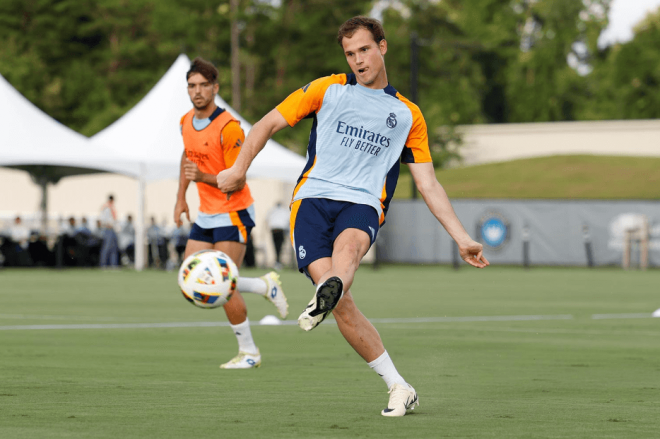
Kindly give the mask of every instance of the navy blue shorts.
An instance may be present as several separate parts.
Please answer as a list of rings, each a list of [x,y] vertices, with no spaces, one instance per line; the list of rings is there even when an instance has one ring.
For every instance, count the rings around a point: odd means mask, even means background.
[[[209,224],[209,228],[201,227],[197,222],[193,224],[189,237],[192,240],[206,242],[213,244],[226,241],[234,241],[246,244],[255,225],[252,209],[248,208],[240,211],[221,214],[217,214],[203,218],[202,220]]]
[[[293,203],[291,210],[291,238],[295,251],[299,270],[309,276],[306,269],[308,265],[318,259],[332,256],[334,242],[340,233],[349,228],[359,229],[367,233],[370,238],[370,246],[375,242],[379,228],[379,219],[377,211],[371,206],[366,205],[320,198],[307,198]]]

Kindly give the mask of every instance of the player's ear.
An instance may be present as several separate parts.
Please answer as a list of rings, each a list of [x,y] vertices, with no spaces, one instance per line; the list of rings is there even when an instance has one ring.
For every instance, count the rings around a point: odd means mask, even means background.
[[[384,39],[382,39],[379,43],[379,47],[381,54],[382,55],[384,56],[386,54],[387,50],[387,41]]]
[[[219,90],[219,84],[220,83],[216,82],[215,83],[213,86],[213,91],[214,95],[217,94],[218,94]]]

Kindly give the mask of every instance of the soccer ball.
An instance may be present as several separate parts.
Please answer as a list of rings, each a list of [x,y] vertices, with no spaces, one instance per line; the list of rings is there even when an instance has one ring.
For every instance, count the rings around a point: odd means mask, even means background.
[[[235,291],[239,274],[238,268],[228,255],[216,250],[204,250],[195,253],[186,258],[180,268],[178,275],[178,282],[185,299],[194,305],[203,308],[214,308],[222,306],[229,300]]]

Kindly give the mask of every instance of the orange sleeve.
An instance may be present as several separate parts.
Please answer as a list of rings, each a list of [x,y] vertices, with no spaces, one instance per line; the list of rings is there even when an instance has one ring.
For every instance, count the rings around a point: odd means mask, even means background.
[[[413,119],[413,123],[405,144],[401,159],[402,163],[425,163],[432,162],[428,137],[427,126],[419,107],[398,93],[397,97],[408,106],[412,114]]]
[[[186,116],[187,115],[185,115],[181,117],[180,124],[180,131],[182,135],[183,133],[183,126]]]
[[[236,160],[241,149],[241,147],[245,139],[245,135],[238,121],[230,121],[223,129],[221,133],[221,142],[224,156],[225,166],[228,168],[232,166]]]
[[[281,103],[276,108],[283,116],[289,125],[293,126],[312,113],[317,113],[321,108],[326,91],[330,85],[337,84],[345,85],[348,77],[344,74],[340,74],[320,78],[315,80],[294,92],[290,95]]]

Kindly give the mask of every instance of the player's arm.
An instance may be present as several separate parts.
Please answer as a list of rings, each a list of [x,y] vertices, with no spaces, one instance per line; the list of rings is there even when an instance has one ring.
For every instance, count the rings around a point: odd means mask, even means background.
[[[479,268],[484,268],[490,264],[483,255],[483,246],[471,239],[463,227],[455,212],[443,187],[437,180],[434,169],[433,164],[429,163],[409,163],[409,167],[415,183],[423,198],[432,213],[443,226],[458,245],[461,256],[467,263]]]
[[[199,170],[197,164],[184,157],[185,158],[182,169],[185,177],[188,181],[193,181],[197,183],[203,183],[216,187],[216,176],[212,174],[205,173]]]
[[[217,187],[223,192],[228,194],[242,189],[245,184],[247,171],[250,165],[259,152],[265,147],[267,141],[276,133],[289,125],[287,121],[277,109],[273,109],[252,127],[233,165],[229,168],[219,173],[216,178]]]
[[[189,209],[186,200],[185,195],[190,182],[190,180],[186,178],[184,168],[185,165],[188,160],[187,159],[185,151],[183,152],[180,164],[180,175],[177,196],[177,200],[175,205],[174,216],[174,220],[179,228],[182,224],[181,216],[184,211],[189,222],[190,220]]]
[[[250,131],[239,155],[232,167],[218,174],[217,181],[218,186],[222,192],[229,193],[239,190],[244,186],[247,170],[256,156],[264,147],[269,138],[282,129],[288,126],[293,126],[304,118],[320,110],[326,90],[333,84],[345,84],[347,76],[343,74],[320,78],[295,91],[257,123]]]

